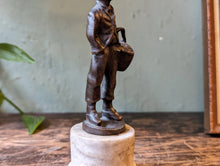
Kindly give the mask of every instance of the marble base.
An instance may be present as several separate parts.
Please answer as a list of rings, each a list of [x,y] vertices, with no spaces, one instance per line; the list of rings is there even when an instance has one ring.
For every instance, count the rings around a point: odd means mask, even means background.
[[[71,128],[70,134],[71,154],[71,162],[68,166],[136,166],[133,159],[134,155],[134,150],[135,132],[133,128],[129,125],[125,125],[125,132],[117,135],[107,136],[102,136],[90,134],[86,132],[82,129],[82,123],[79,123]]]

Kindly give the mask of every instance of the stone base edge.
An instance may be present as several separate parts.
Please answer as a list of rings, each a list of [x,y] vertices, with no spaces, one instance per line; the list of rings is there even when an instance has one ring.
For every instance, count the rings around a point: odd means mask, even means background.
[[[71,163],[71,161],[68,166],[73,166]],[[136,163],[134,163],[133,166],[136,166]]]

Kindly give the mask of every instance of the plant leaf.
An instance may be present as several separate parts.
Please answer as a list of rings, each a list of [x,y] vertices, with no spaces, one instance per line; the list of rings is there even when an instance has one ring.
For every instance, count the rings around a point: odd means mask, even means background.
[[[6,43],[0,43],[0,58],[3,59],[10,61],[26,62],[29,63],[35,63],[35,60],[30,57],[27,53],[18,47],[17,46]]]
[[[27,129],[28,129],[29,135],[33,134],[35,131],[39,126],[45,119],[45,117],[41,116],[42,117],[30,116],[32,115],[23,114],[22,117],[22,119]]]
[[[0,108],[4,100],[4,95],[1,90],[0,88]]]

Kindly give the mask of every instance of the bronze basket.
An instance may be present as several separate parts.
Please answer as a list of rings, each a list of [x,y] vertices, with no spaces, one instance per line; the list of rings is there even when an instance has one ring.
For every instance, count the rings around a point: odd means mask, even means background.
[[[123,41],[121,44],[122,48],[119,53],[118,51],[118,69],[116,70],[121,71],[125,71],[127,69],[131,62],[134,56],[134,52],[132,48],[127,43],[123,43]]]

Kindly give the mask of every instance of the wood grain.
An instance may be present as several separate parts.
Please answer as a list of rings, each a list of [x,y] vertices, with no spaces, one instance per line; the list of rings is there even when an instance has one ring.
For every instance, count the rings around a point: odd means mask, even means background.
[[[137,166],[160,165],[176,165],[190,166],[203,165],[220,165],[220,138],[216,137],[211,137],[203,133],[203,113],[160,113],[146,113],[144,114],[124,114],[127,123],[134,127],[136,131],[135,152],[135,160]],[[0,114],[0,166],[67,166],[70,161],[69,130],[71,126],[84,120],[84,114],[46,114],[47,120],[41,128],[43,129],[36,134],[29,136],[19,116],[17,115],[4,115]]]

